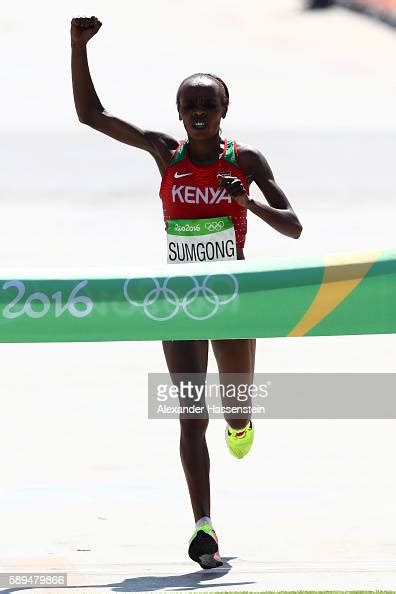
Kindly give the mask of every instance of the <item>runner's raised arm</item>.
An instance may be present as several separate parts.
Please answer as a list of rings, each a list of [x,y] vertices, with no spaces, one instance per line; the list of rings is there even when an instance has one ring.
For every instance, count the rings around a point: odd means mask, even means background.
[[[72,51],[71,64],[74,101],[79,121],[119,141],[149,152],[156,160],[161,172],[164,165],[168,160],[172,150],[178,147],[178,141],[164,133],[144,130],[112,115],[105,110],[97,94],[91,78],[88,62],[86,44],[101,29],[102,23],[93,15],[89,18],[73,18],[71,22],[71,45]]]

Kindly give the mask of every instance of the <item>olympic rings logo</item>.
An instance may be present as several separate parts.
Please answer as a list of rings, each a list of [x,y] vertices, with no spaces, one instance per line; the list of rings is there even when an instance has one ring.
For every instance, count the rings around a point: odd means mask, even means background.
[[[224,225],[224,221],[214,221],[205,224],[205,228],[209,231],[220,231],[223,229]]]
[[[130,294],[134,287],[138,289],[142,283],[142,279],[127,279],[124,284],[124,295],[127,301],[135,307],[142,308],[147,316],[154,321],[166,321],[175,317],[181,308],[187,316],[194,320],[205,320],[214,316],[222,305],[228,304],[237,297],[239,287],[237,278],[232,274],[221,274],[219,275],[207,275],[201,285],[194,276],[182,277],[168,277],[163,280],[162,286],[156,278],[152,277],[143,281],[152,281],[153,286],[143,297],[139,296],[132,298]],[[180,297],[176,292],[180,290],[180,286],[173,289],[168,286],[174,280],[180,285],[183,278],[193,285]],[[226,277],[230,286],[224,286],[220,287],[221,296],[218,295],[214,288],[209,287],[207,283],[219,281],[222,277]],[[229,293],[224,297],[223,293]],[[202,298],[198,299],[201,293]]]

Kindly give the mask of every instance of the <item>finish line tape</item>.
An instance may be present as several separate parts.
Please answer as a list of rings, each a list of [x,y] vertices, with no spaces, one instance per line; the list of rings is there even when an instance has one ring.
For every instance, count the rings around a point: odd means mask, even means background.
[[[346,335],[396,333],[396,250],[359,254],[342,254],[309,261],[288,260],[219,262],[196,264],[176,264],[124,271],[120,274],[111,271],[106,274],[83,271],[64,272],[0,270],[0,342],[54,342],[211,339]]]

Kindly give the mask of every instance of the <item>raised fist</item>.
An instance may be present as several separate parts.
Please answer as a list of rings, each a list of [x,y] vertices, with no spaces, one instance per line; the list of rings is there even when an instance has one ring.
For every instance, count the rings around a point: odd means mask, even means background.
[[[85,44],[98,32],[102,25],[102,23],[94,16],[88,18],[83,17],[81,18],[73,18],[71,22],[71,44]]]

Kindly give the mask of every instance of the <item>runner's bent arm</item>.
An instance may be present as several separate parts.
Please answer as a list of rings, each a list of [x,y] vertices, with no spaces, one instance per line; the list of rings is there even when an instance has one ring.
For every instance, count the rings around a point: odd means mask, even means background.
[[[267,200],[268,204],[263,204],[257,200],[253,199],[246,203],[247,208],[278,231],[283,234],[296,239],[301,235],[302,230],[302,226],[292,207],[284,193],[275,181],[272,171],[267,161],[260,151],[247,146],[239,148],[239,154],[241,163],[250,174],[251,179],[255,182],[260,189]]]
[[[112,115],[105,110],[95,90],[89,70],[86,46],[87,42],[99,31],[102,23],[95,17],[89,18],[76,18],[71,20],[71,41],[72,55],[71,60],[73,91],[75,105],[79,120],[85,124],[119,141],[146,151],[153,155],[157,161],[165,161],[172,150],[178,146],[178,141],[164,133],[144,130]]]

